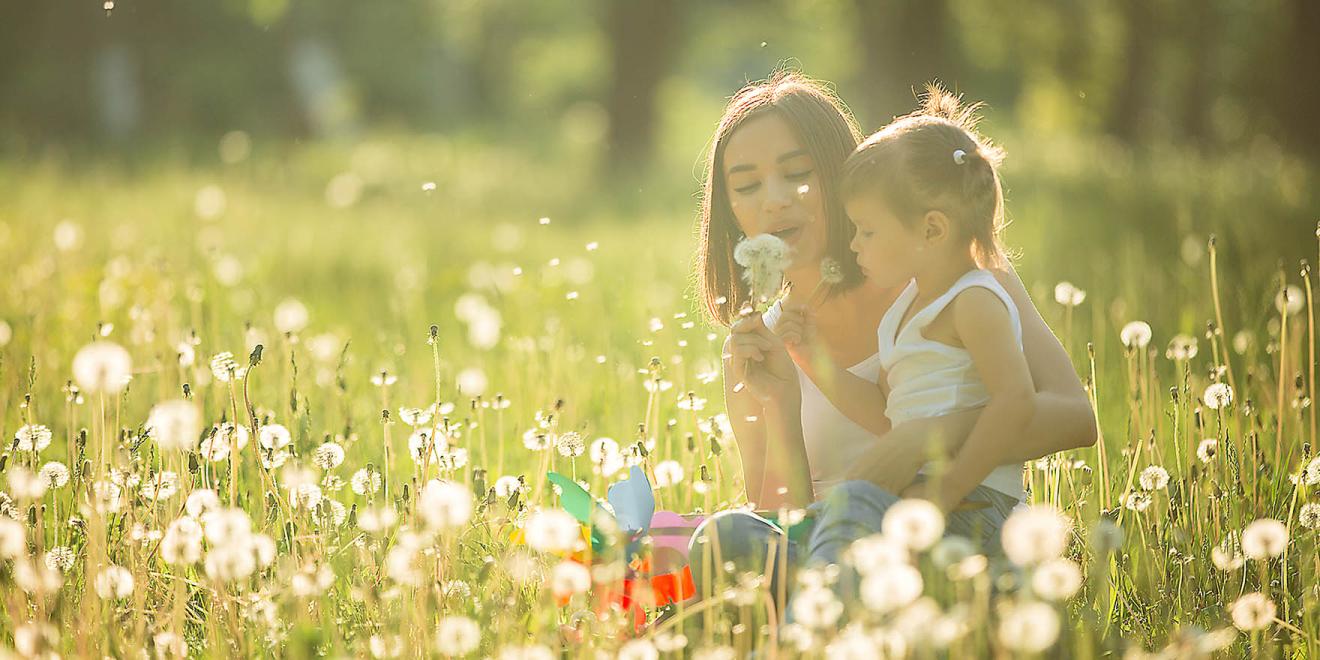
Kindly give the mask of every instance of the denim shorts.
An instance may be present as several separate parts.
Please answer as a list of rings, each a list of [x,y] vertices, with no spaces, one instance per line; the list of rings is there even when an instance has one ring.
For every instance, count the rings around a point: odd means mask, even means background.
[[[695,530],[689,546],[689,561],[699,597],[706,596],[714,586],[706,583],[708,575],[731,568],[735,574],[751,571],[760,574],[768,573],[772,593],[779,593],[779,582],[786,580],[785,590],[791,593],[792,577],[798,567],[839,564],[842,553],[856,540],[878,532],[887,510],[902,499],[868,481],[842,482],[829,491],[824,498],[807,508],[815,522],[805,539],[791,538],[776,523],[748,510],[734,510],[717,513],[708,518]],[[982,508],[955,511],[945,517],[945,534],[965,537],[973,541],[989,556],[1002,555],[999,533],[1006,519],[1020,502],[1016,497],[980,485],[967,499],[982,504]],[[778,561],[767,562],[772,546]]]

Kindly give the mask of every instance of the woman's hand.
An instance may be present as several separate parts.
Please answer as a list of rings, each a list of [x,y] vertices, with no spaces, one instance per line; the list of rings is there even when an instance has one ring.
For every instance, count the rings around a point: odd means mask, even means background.
[[[726,345],[726,377],[743,386],[748,393],[764,406],[800,406],[800,393],[798,377],[794,364],[781,338],[767,328],[759,314],[752,314],[741,319],[733,325]]]

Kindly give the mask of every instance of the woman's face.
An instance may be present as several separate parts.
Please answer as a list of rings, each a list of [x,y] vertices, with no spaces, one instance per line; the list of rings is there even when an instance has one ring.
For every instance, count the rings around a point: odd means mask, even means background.
[[[740,229],[748,238],[769,232],[783,239],[794,250],[791,268],[817,268],[826,250],[828,231],[823,195],[820,189],[816,165],[783,119],[777,113],[769,112],[747,120],[729,136],[723,157],[725,183],[733,213]]]

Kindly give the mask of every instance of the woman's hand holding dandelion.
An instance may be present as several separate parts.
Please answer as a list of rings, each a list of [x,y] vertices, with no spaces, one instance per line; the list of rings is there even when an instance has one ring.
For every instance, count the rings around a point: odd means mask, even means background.
[[[763,407],[772,406],[783,408],[800,405],[800,389],[793,362],[781,338],[767,328],[759,314],[744,317],[733,325],[726,347],[727,366],[726,377],[733,382],[744,384],[742,390],[757,400]]]

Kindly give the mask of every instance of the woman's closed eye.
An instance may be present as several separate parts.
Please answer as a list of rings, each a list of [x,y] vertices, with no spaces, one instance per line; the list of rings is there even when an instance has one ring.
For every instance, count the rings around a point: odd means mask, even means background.
[[[807,179],[813,172],[813,170],[806,170],[798,173],[794,173],[786,174],[785,177],[786,178],[793,181],[799,181]]]
[[[747,184],[740,187],[733,187],[734,191],[740,194],[748,194],[757,190],[761,186],[760,182],[756,182]]]

